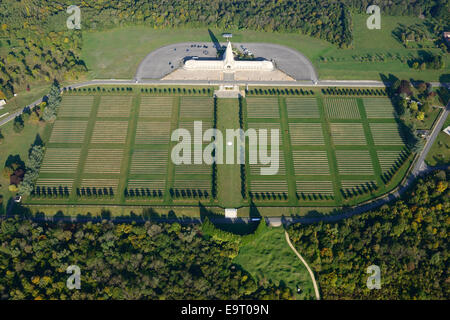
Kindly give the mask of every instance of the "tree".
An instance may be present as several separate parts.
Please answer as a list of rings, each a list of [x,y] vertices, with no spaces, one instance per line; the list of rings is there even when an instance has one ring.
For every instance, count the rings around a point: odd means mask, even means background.
[[[406,94],[407,96],[411,96],[412,94],[411,85],[409,81],[405,80],[401,80],[398,90],[398,93],[401,94]]]
[[[425,116],[425,113],[423,112],[418,112],[417,119],[421,121],[423,121]]]
[[[14,118],[13,128],[14,132],[19,133],[24,129],[24,122],[21,115],[19,115]]]
[[[44,110],[43,115],[43,119],[46,121],[50,121],[55,119],[56,117],[57,110],[61,101],[61,99],[59,83],[55,80],[52,85],[49,92],[48,96],[47,105]]]
[[[418,111],[418,103],[415,101],[411,101],[410,105],[410,109],[413,111]]]

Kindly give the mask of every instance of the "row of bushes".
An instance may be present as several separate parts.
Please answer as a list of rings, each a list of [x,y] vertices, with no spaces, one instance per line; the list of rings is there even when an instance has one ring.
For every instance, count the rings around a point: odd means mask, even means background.
[[[329,200],[333,200],[334,198],[334,196],[329,194],[313,193],[307,193],[299,192],[301,193],[296,193],[297,200],[312,201]]]
[[[249,192],[249,195],[251,199],[258,200],[286,200],[289,198],[288,197],[287,193],[283,192]]]
[[[70,191],[68,187],[61,187],[63,186],[55,187],[43,187],[37,186],[31,193],[32,198],[33,197],[56,197],[54,198],[60,197],[64,198],[65,197],[69,197],[70,193]]]
[[[210,95],[212,91],[211,92],[211,88],[169,88],[152,87],[148,88],[141,88],[140,91],[142,93],[167,93],[176,94],[174,93],[183,94],[197,94]],[[105,92],[124,93],[128,93],[133,92],[133,87],[102,87],[98,86],[96,87],[90,87],[74,88],[70,87],[62,89],[64,92],[73,93],[90,93]]]
[[[373,184],[368,184],[366,185],[362,185],[351,189],[347,189],[345,190],[341,189],[341,193],[345,200],[346,199],[350,199],[367,194],[376,192],[379,188],[379,187]]]
[[[76,192],[77,196],[82,197],[99,197],[108,196],[112,198],[115,194],[113,188],[111,187],[83,187],[81,188],[77,188]]]
[[[133,92],[133,88],[131,87],[113,87],[109,88],[101,87],[97,86],[99,87],[93,87],[73,88],[69,87],[68,89],[64,88],[63,91],[70,93],[78,93],[82,92],[86,93],[103,92],[128,93]]]
[[[141,88],[141,92],[144,93],[162,93],[193,94],[199,94],[210,95],[211,93],[211,89],[209,88],[186,88],[162,88],[152,87],[150,88]]]
[[[171,188],[169,191],[172,198],[177,199],[208,199],[210,195],[208,191],[207,190],[195,189],[177,189]]]
[[[386,90],[384,89],[364,89],[342,88],[338,88],[332,87],[334,88],[325,88],[321,90],[323,94],[330,95],[348,95],[367,96],[386,96],[387,94]]]
[[[164,195],[164,193],[162,190],[158,190],[146,188],[138,188],[132,189],[126,188],[124,192],[125,197],[130,198],[141,198],[145,197],[150,198],[155,198],[162,199]]]
[[[312,90],[307,90],[295,88],[287,88],[283,89],[275,88],[264,89],[258,88],[260,89],[251,89],[247,91],[247,95],[303,95],[301,96],[308,95],[314,95],[314,91]]]

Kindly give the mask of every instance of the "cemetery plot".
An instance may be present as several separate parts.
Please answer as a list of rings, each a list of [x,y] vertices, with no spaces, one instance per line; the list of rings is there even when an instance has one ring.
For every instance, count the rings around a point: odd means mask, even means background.
[[[121,164],[123,156],[123,149],[89,149],[86,161],[84,168],[84,172],[94,174],[98,173],[102,173],[119,174],[120,172]]]
[[[94,96],[64,96],[60,105],[58,113],[58,117],[89,117],[91,112],[94,101]]]
[[[84,196],[95,195],[105,195],[114,196],[117,192],[117,188],[119,183],[119,179],[83,179],[81,183],[80,187],[77,191],[78,195]]]
[[[180,118],[204,119],[209,119],[213,117],[214,105],[213,98],[205,97],[182,97],[180,105]]]
[[[390,171],[399,167],[407,155],[406,155],[405,151],[401,150],[397,150],[395,151],[377,151],[377,154],[381,169],[383,173]]]
[[[286,181],[284,180],[252,180],[250,184],[250,188],[252,193],[288,193],[288,186]]]
[[[172,114],[172,110],[173,98],[171,97],[153,97],[141,96],[139,117],[166,118],[171,118]]]
[[[332,138],[335,145],[366,145],[366,141],[365,134],[363,129],[363,125],[360,123],[330,123],[331,134]]]
[[[259,137],[261,136],[260,132],[262,132],[259,130],[263,129],[267,130],[267,144],[270,145],[272,144],[272,136],[271,134],[272,130],[278,130],[278,144],[281,145],[282,143],[282,137],[281,128],[279,123],[248,123],[248,126],[247,130],[251,129],[255,129],[258,139],[257,143],[255,144],[259,144]],[[249,140],[251,139],[245,138],[248,139],[250,145],[254,145],[254,141]]]
[[[88,121],[75,121],[57,120],[54,124],[49,142],[52,143],[83,143],[87,126]]]
[[[65,178],[61,179],[55,178],[39,178],[36,183],[35,191],[35,195],[67,195],[71,192],[74,179],[69,179]]]
[[[100,103],[97,114],[97,117],[129,117],[130,113],[132,100],[132,96],[124,96],[119,95],[115,96],[101,96]]]
[[[294,168],[296,175],[330,175],[327,152],[325,151],[305,151],[292,151]]]
[[[249,164],[250,168],[250,171],[251,175],[261,175],[261,168],[267,168],[271,167],[271,164],[263,164],[259,163],[257,164]],[[285,168],[285,164],[283,150],[279,150],[279,163],[277,175],[284,175],[286,172]],[[269,153],[270,155],[270,150]]]
[[[139,121],[137,125],[135,141],[135,144],[168,144],[170,140],[170,122],[143,122]]]
[[[327,116],[331,119],[359,119],[360,116],[356,99],[334,98],[324,98],[324,104]]]
[[[375,145],[404,145],[403,139],[402,139],[399,127],[396,123],[370,123],[370,127],[374,141]]]
[[[213,128],[213,124],[212,121],[203,121],[202,119],[201,124],[202,122],[201,129],[202,133],[201,136],[195,136],[194,133],[194,121],[183,121],[179,122],[179,124],[178,128],[182,128],[188,130],[191,136],[191,143],[202,144],[202,138],[205,131]],[[204,143],[208,144],[211,142],[206,142]]]
[[[132,174],[165,174],[167,165],[168,157],[168,150],[134,150],[132,156],[130,172]]]
[[[321,123],[290,123],[289,128],[290,136],[292,145],[325,145],[323,134]]]
[[[76,173],[79,161],[81,149],[57,148],[48,148],[45,153],[42,165],[39,172],[42,173]]]
[[[388,98],[363,98],[363,102],[366,110],[367,118],[395,118],[396,115],[395,110],[391,102]]]
[[[342,175],[373,175],[373,168],[371,159],[369,151],[365,150],[337,150],[336,153],[337,160],[339,173]]]
[[[200,176],[193,179],[187,179],[176,177],[174,184],[174,186],[171,190],[172,195],[176,197],[190,197],[192,196],[197,197],[197,196],[207,198],[210,194],[212,185],[210,176]]]
[[[297,194],[303,197],[305,196],[314,195],[320,195],[333,196],[334,194],[333,189],[333,185],[332,181],[296,181],[296,184]]]
[[[122,144],[126,142],[127,133],[128,127],[128,121],[96,121],[91,141],[91,143],[118,143]]]
[[[278,98],[272,98],[266,97],[268,98],[246,98],[247,106],[247,118],[280,118],[279,111]]]
[[[377,184],[373,181],[355,180],[344,180],[340,182],[342,187],[341,190],[344,194],[345,195],[354,195],[363,194],[375,189]]]
[[[212,167],[211,165],[203,164],[181,164],[179,165],[175,165],[175,170],[176,174],[211,174],[212,172]]]
[[[320,116],[317,101],[315,98],[286,98],[286,103],[288,115],[288,118],[319,118]]]
[[[151,179],[147,180],[134,179],[128,181],[128,187],[127,185],[126,195],[131,196],[144,196],[142,195],[157,197],[161,197],[164,195],[165,187],[165,180],[155,180]]]

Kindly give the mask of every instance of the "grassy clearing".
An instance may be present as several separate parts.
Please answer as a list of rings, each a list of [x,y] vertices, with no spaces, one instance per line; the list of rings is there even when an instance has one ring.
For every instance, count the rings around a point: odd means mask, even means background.
[[[295,299],[312,299],[314,295],[312,283],[306,268],[296,256],[294,252],[289,247],[285,239],[284,228],[274,228],[270,227],[251,243],[245,245],[240,248],[238,256],[234,260],[235,263],[241,266],[251,274],[258,282],[279,284],[283,283],[293,291]],[[296,293],[298,285],[302,290],[301,294]]]
[[[450,70],[449,64],[450,58],[448,54],[444,57],[447,67],[441,70],[415,70],[409,67],[406,62],[401,62],[397,57],[403,57],[408,60],[414,57],[419,57],[423,49],[413,49],[405,48],[394,36],[392,32],[401,24],[408,26],[420,22],[416,17],[396,16],[381,15],[381,29],[377,29],[369,30],[366,25],[368,15],[362,14],[353,14],[353,48],[345,49],[339,49],[335,47],[331,47],[323,53],[322,57],[327,57],[327,62],[320,60],[313,60],[318,70],[319,78],[324,79],[367,79],[380,80],[380,74],[388,75],[393,74],[402,79],[420,79],[426,81],[435,81],[439,80],[441,76],[448,74]],[[384,56],[384,61],[368,61],[360,62],[353,57],[368,56]],[[443,52],[439,49],[427,49],[439,53]]]
[[[432,166],[450,164],[450,136],[445,133],[441,130],[438,135],[425,160],[426,160],[427,164]],[[443,126],[442,130],[448,126],[450,126],[450,118],[447,118]]]
[[[392,31],[401,23],[408,25],[416,23],[418,19],[410,17],[398,17],[382,16],[382,30],[367,30],[366,25],[367,15],[355,15],[353,24],[354,34],[354,48],[348,49],[341,49],[325,41],[295,33],[273,33],[244,30],[229,30],[233,35],[233,42],[268,42],[287,46],[297,50],[305,55],[313,62],[321,79],[363,79],[380,80],[380,74],[394,74],[401,78],[421,79],[426,81],[439,80],[440,76],[449,73],[450,58],[446,57],[446,68],[442,70],[432,70],[418,71],[411,68],[406,64],[394,58],[390,58],[383,62],[359,62],[351,57],[356,56],[364,56],[368,54],[379,54],[383,53],[386,57],[399,55],[404,56],[417,56],[422,49],[406,49],[392,35]],[[132,78],[137,70],[138,65],[148,53],[162,46],[178,42],[195,41],[211,41],[207,28],[193,29],[186,28],[157,30],[147,27],[138,26],[118,28],[106,31],[83,31],[83,46],[82,57],[89,69],[91,78]],[[333,61],[323,62],[319,57],[332,57]],[[211,29],[217,37],[224,30]]]
[[[21,133],[15,133],[13,130],[13,123],[12,121],[1,127],[1,131],[4,137],[4,141],[0,145],[0,162],[2,166],[1,169],[3,169],[5,163],[10,155],[12,156],[17,155],[19,156],[21,160],[25,162],[28,156],[28,151],[38,134],[42,140],[47,141],[50,132],[51,126],[50,124],[37,124],[25,123],[25,127]],[[6,204],[7,202],[16,193],[11,193],[8,189],[10,181],[0,174],[0,194],[3,195],[3,203]]]

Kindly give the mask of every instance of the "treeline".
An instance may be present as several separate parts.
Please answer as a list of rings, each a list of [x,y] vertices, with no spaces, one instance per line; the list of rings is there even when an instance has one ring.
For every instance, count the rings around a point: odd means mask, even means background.
[[[417,0],[413,1],[407,0],[344,0],[343,2],[352,7],[357,9],[361,12],[366,12],[367,7],[371,5],[378,5],[383,13],[385,14],[394,16],[399,15],[399,16],[403,15],[418,16],[422,14],[426,17],[431,17],[437,19],[448,19],[449,13],[449,3],[445,0]]]
[[[450,299],[449,266],[449,249],[448,238],[450,222],[449,212],[450,208],[450,189],[448,188],[449,172],[440,171],[423,179],[419,179],[414,189],[406,196],[391,205],[385,205],[376,211],[359,215],[334,223],[321,223],[310,225],[294,224],[288,230],[291,239],[317,275],[323,299]],[[365,270],[372,265],[379,265],[381,273],[381,290],[369,290],[366,285],[368,275]]]
[[[250,274],[232,263],[232,258],[238,254],[238,247],[234,241],[217,242],[204,232],[200,226],[146,222],[145,224],[115,224],[109,221],[73,224],[51,223],[40,224],[26,220],[9,218],[0,221],[0,299],[254,299],[280,299],[286,297],[286,288],[257,284]],[[66,286],[67,277],[71,276],[65,272],[69,265],[79,266],[81,273],[81,290],[69,290]]]

